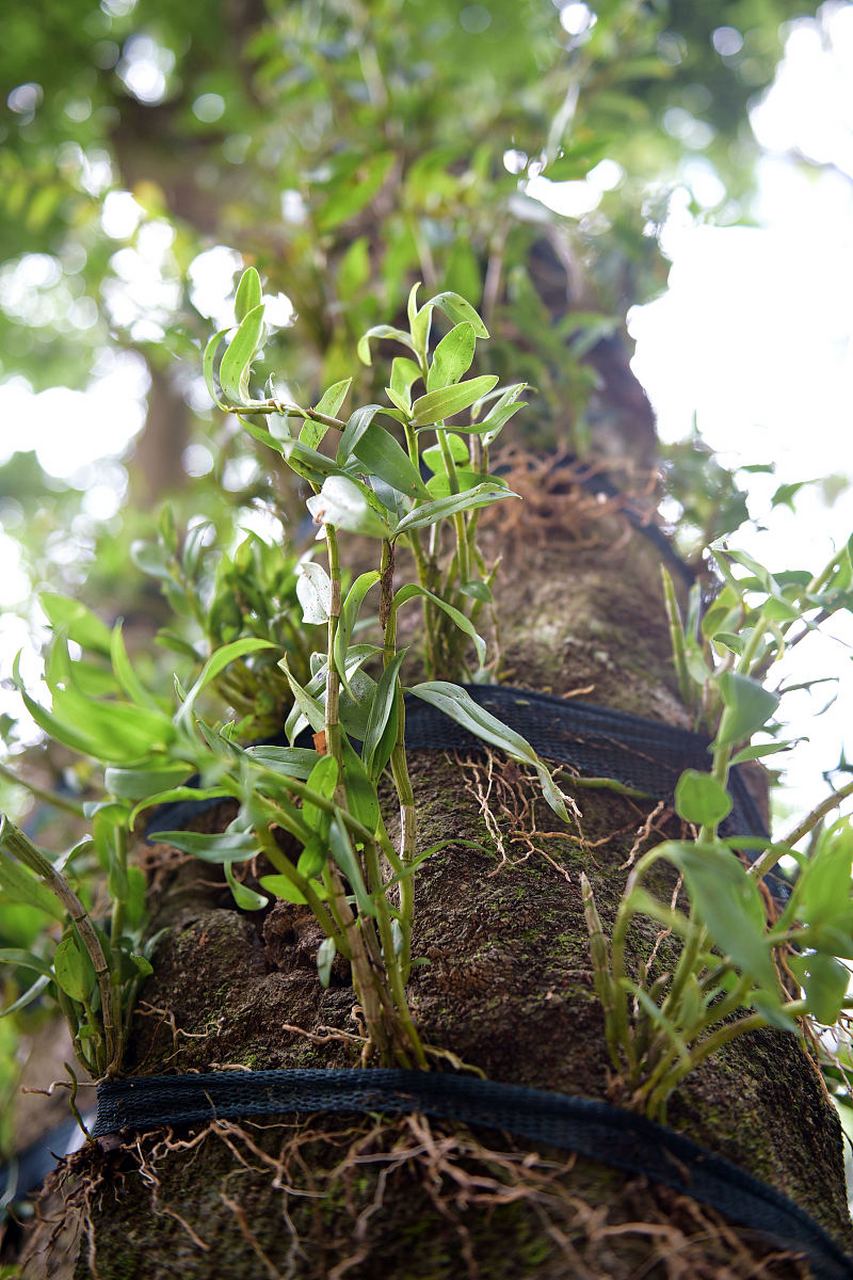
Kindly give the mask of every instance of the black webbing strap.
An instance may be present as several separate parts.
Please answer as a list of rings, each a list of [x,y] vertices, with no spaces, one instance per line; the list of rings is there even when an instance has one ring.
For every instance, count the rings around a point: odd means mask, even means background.
[[[653,798],[671,802],[679,775],[686,768],[707,770],[710,764],[708,737],[659,722],[574,699],[565,699],[509,686],[464,684],[472,699],[527,738],[542,758],[567,765],[582,777],[607,778],[636,789]],[[433,706],[407,694],[406,705],[406,746],[412,750],[454,750],[477,752],[484,749],[481,741]],[[728,783],[734,807],[720,829],[724,835],[768,836],[759,810],[744,781],[739,767],[733,768]],[[184,801],[158,809],[146,830],[151,841],[158,831],[178,829],[219,801]],[[790,891],[784,879],[772,874],[766,880],[778,898],[785,899]],[[267,740],[265,745],[285,744],[283,738]],[[309,734],[303,744],[311,745]]]
[[[459,1075],[392,1069],[297,1069],[128,1078],[98,1086],[98,1110],[93,1136],[200,1124],[216,1119],[228,1120],[293,1113],[354,1112],[401,1114],[413,1112],[492,1129],[576,1153],[630,1173],[642,1175],[711,1206],[733,1222],[769,1237],[782,1247],[808,1255],[816,1280],[850,1280],[853,1264],[820,1225],[784,1195],[725,1159],[666,1127],[603,1102]]]

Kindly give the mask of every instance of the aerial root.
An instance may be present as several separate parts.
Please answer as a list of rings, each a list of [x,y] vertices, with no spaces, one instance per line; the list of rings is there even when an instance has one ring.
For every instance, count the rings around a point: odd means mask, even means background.
[[[774,1249],[686,1196],[594,1167],[590,1175],[577,1156],[516,1150],[510,1140],[490,1145],[469,1132],[413,1114],[391,1120],[368,1116],[347,1125],[337,1118],[250,1123],[216,1120],[190,1134],[162,1131],[132,1138],[112,1153],[108,1166],[84,1151],[69,1159],[54,1182],[54,1191],[65,1188],[60,1210],[55,1208],[50,1247],[56,1245],[72,1208],[80,1215],[91,1276],[98,1276],[97,1240],[100,1211],[109,1225],[111,1200],[132,1197],[135,1223],[145,1208],[162,1221],[171,1220],[197,1253],[213,1256],[206,1226],[212,1207],[192,1213],[194,1188],[204,1185],[228,1214],[253,1259],[254,1273],[275,1280],[352,1280],[379,1275],[391,1250],[411,1248],[413,1265],[424,1218],[447,1226],[446,1242],[455,1239],[460,1272],[468,1280],[485,1280],[490,1270],[482,1252],[500,1236],[509,1251],[518,1250],[520,1274],[551,1279],[567,1275],[593,1280],[616,1275],[634,1280],[805,1280],[809,1269],[798,1257]],[[109,1237],[100,1242],[104,1280],[109,1276]],[[591,1200],[583,1192],[584,1185],[596,1186]],[[187,1160],[199,1170],[187,1179]],[[225,1149],[218,1158],[209,1144]],[[216,1249],[222,1244],[219,1221]]]

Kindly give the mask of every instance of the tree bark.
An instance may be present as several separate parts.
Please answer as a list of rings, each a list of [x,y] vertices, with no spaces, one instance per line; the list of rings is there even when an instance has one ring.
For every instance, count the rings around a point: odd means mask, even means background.
[[[136,444],[133,457],[131,496],[137,506],[151,508],[168,494],[184,487],[187,479],[182,460],[184,450],[189,442],[191,419],[189,406],[172,378],[154,363],[149,363],[150,383],[145,424]]]
[[[267,1276],[440,1279],[454,1277],[624,1277],[807,1276],[808,1268],[683,1196],[596,1162],[422,1118],[304,1117],[255,1124],[218,1122],[189,1134],[158,1133],[79,1156],[70,1201],[56,1194],[47,1214],[79,1225],[77,1243],[64,1255],[35,1233],[24,1276],[97,1275],[102,1280]],[[594,995],[578,877],[587,872],[607,926],[652,805],[606,791],[575,790],[582,817],[579,831],[558,834],[532,780],[504,761],[415,751],[411,756],[422,847],[441,839],[477,840],[488,853],[453,844],[427,861],[418,875],[414,954],[429,962],[414,971],[410,1001],[425,1042],[451,1052],[495,1080],[621,1101],[605,1052],[601,1012]],[[156,973],[144,990],[127,1069],[132,1073],[357,1065],[359,1046],[348,977],[336,971],[325,993],[315,978],[316,928],[302,910],[278,902],[265,916],[240,914],[205,869],[188,863],[171,872],[175,852],[161,849]],[[538,495],[508,529],[492,528],[507,553],[500,595],[500,638],[505,682],[565,696],[581,693],[594,702],[682,725],[659,582],[659,550],[621,518],[572,485],[552,494],[539,482]],[[673,1126],[785,1192],[847,1246],[850,1242],[839,1125],[816,1067],[792,1036],[769,1030],[733,1044],[689,1078],[669,1109]],[[647,955],[657,931],[651,923],[633,934],[635,965]],[[645,846],[674,829],[672,815],[657,814]],[[230,815],[225,809],[210,818],[220,826]]]

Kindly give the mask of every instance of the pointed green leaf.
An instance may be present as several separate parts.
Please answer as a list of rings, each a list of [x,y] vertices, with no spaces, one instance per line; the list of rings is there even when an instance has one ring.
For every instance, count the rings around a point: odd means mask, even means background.
[[[471,325],[476,336],[485,339],[489,338],[489,332],[479,315],[467,300],[457,293],[450,291],[445,291],[430,299],[430,303],[444,312],[455,324],[466,323]]]
[[[77,643],[82,647],[106,655],[110,653],[110,630],[102,620],[82,603],[78,601],[54,592],[42,592],[39,596],[39,602],[54,630],[63,632],[68,639]]]
[[[216,650],[207,660],[187,696],[179,712],[179,717],[184,718],[188,717],[198,697],[205,688],[222,673],[225,668],[233,662],[252,653],[277,647],[272,642],[254,637],[243,637]]]
[[[127,768],[107,766],[104,776],[105,788],[109,794],[119,799],[131,801],[138,801],[174,788],[187,779],[193,772],[191,765],[176,763],[172,765],[160,765],[149,767]]]
[[[50,967],[45,960],[24,949],[14,948],[0,948],[0,963],[30,970],[50,978],[52,974]]]
[[[249,379],[252,362],[260,345],[264,324],[264,304],[261,303],[245,315],[222,358],[219,371],[219,378],[224,396],[230,404],[241,405],[250,403]]]
[[[350,744],[345,741],[343,748],[343,774],[349,812],[365,827],[372,832],[376,830],[380,817],[380,809],[375,785],[371,780],[359,756]],[[381,747],[377,754],[381,756]]]
[[[260,846],[252,833],[239,831],[228,831],[216,834],[212,834],[181,830],[158,831],[154,834],[158,843],[169,845],[209,863],[223,863],[235,861],[247,861],[261,852]]]
[[[476,345],[476,337],[474,329],[470,323],[464,322],[455,326],[438,344],[433,355],[426,383],[427,393],[458,383],[471,366],[474,357]]]
[[[419,473],[406,452],[388,431],[376,422],[372,422],[354,445],[353,452],[369,473],[379,477],[397,491],[411,498],[426,496],[427,492]]]
[[[725,706],[714,745],[718,747],[738,742],[751,736],[753,732],[762,727],[774,712],[780,700],[778,695],[764,688],[750,677],[734,672],[724,672],[719,679],[719,687]]]
[[[766,992],[776,992],[777,980],[766,936],[764,907],[756,880],[749,875],[736,855],[722,844],[671,841],[659,846],[659,852],[683,872],[692,904],[722,953],[730,957],[739,968]]]
[[[393,607],[397,609],[410,600],[417,597],[428,599],[448,616],[461,631],[471,639],[475,647],[480,665],[484,665],[486,654],[485,642],[466,615],[438,596],[417,584],[408,584],[398,590],[393,599]]]
[[[260,885],[276,898],[298,905],[304,905],[306,900],[301,891],[283,874],[272,874],[260,877]],[[317,896],[326,896],[322,893]]]
[[[371,328],[361,337],[357,345],[357,354],[362,363],[368,366],[372,363],[370,347],[370,340],[394,340],[413,350],[411,338],[406,332],[389,325],[379,325]]]
[[[215,374],[215,363],[220,347],[230,330],[225,328],[215,333],[206,344],[203,356],[203,375],[207,389],[212,401],[218,406],[222,407],[222,391]]]
[[[246,747],[246,756],[266,768],[290,778],[306,781],[319,757],[316,751],[306,748],[271,746]]]
[[[362,760],[369,775],[374,778],[378,777],[386,765],[394,743],[383,742],[383,737],[395,706],[398,692],[398,675],[407,652],[403,650],[397,653],[384,670],[379,680],[371,707],[362,750]]]
[[[112,632],[110,649],[113,671],[120,686],[134,704],[161,711],[156,699],[141,683],[132,666],[126,648],[122,632],[122,623],[118,622]]]
[[[407,357],[395,357],[392,363],[390,386],[386,391],[393,393],[393,397],[398,405],[408,416],[411,409],[411,389],[413,385],[421,376],[420,368],[416,363]]]
[[[72,934],[67,934],[59,943],[54,954],[53,963],[56,982],[63,991],[74,1000],[82,1002],[89,998],[95,982],[95,976],[91,961],[85,949],[81,948]]]
[[[224,863],[224,873],[234,901],[238,908],[244,911],[254,911],[262,909],[268,905],[268,898],[260,894],[238,881],[234,873],[232,861]]]
[[[342,607],[334,642],[334,662],[343,685],[347,692],[351,694],[346,671],[346,656],[352,635],[364,598],[370,590],[380,579],[379,571],[373,570],[362,574],[354,581],[347,594]]]
[[[518,498],[520,496],[499,483],[487,482],[465,492],[421,504],[398,522],[390,536],[396,538],[401,534],[436,524],[442,519],[447,518],[461,511],[484,507],[508,497]]]
[[[330,851],[335,862],[348,881],[356,898],[357,905],[362,915],[375,917],[376,909],[367,891],[358,858],[353,848],[349,834],[343,822],[336,818],[331,821],[329,833]]]
[[[64,907],[48,888],[29,868],[22,865],[5,850],[0,841],[0,891],[9,902],[19,903],[34,907],[57,920],[62,920],[66,917]]]
[[[470,407],[473,403],[497,384],[498,378],[493,375],[486,375],[461,383],[431,391],[414,402],[412,413],[412,422],[417,427],[438,423]]]
[[[336,457],[337,464],[342,467],[347,465],[353,460],[355,447],[361,437],[371,424],[375,415],[381,411],[382,406],[375,404],[358,407],[351,415],[340,439]]]
[[[329,417],[336,417],[349,391],[352,381],[351,377],[342,380],[332,385],[325,391],[315,407],[315,411]],[[306,419],[299,433],[299,438],[302,443],[313,449],[317,449],[329,429],[330,425],[310,419]]]
[[[238,325],[248,313],[262,304],[262,287],[260,277],[255,267],[249,267],[243,273],[235,296],[235,314]]]
[[[505,752],[510,758],[533,767],[537,772],[546,800],[552,809],[565,821],[570,821],[566,800],[555,784],[549,771],[526,739],[476,703],[464,689],[448,682],[434,681],[420,684],[411,688],[411,693],[436,707],[475,736]]]
[[[329,800],[333,798],[338,781],[339,773],[337,761],[331,755],[322,755],[316,762],[307,781],[307,787],[321,799]],[[325,836],[330,819],[329,811],[319,807],[306,797],[303,802],[302,816],[305,823],[312,830]]]

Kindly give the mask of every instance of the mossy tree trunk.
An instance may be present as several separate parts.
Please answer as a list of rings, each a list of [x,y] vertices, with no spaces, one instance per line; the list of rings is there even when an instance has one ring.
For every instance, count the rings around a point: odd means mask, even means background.
[[[450,1278],[808,1275],[808,1269],[676,1194],[594,1162],[421,1118],[303,1117],[256,1124],[217,1122],[201,1133],[165,1134],[81,1155],[70,1201],[55,1194],[47,1210],[69,1228],[53,1247],[36,1231],[25,1273],[153,1280],[174,1275],[234,1280],[248,1276]],[[414,953],[429,962],[414,971],[410,1001],[426,1042],[449,1051],[493,1079],[623,1101],[605,1054],[600,1010],[594,995],[578,879],[586,870],[605,919],[611,918],[631,857],[674,825],[671,815],[609,791],[576,790],[582,829],[559,833],[532,780],[504,762],[416,751],[411,759],[422,845],[454,838],[481,842],[487,853],[453,844],[424,864],[418,880]],[[347,974],[336,970],[325,993],[315,978],[316,928],[303,911],[280,902],[265,915],[240,914],[210,874],[164,850],[156,878],[157,927],[164,930],[136,1023],[127,1070],[132,1073],[358,1065],[359,1029]],[[580,692],[593,701],[681,725],[688,723],[675,689],[660,589],[659,551],[623,519],[561,480],[559,495],[539,480],[532,500],[510,529],[493,531],[505,548],[499,631],[504,681],[567,697]],[[792,1036],[771,1030],[736,1043],[692,1075],[670,1106],[670,1123],[788,1194],[842,1241],[850,1242],[839,1126],[815,1066]],[[656,927],[633,934],[637,967],[655,942]],[[82,1226],[72,1247],[63,1252],[75,1221]],[[224,808],[210,818],[220,826],[230,815]]]

